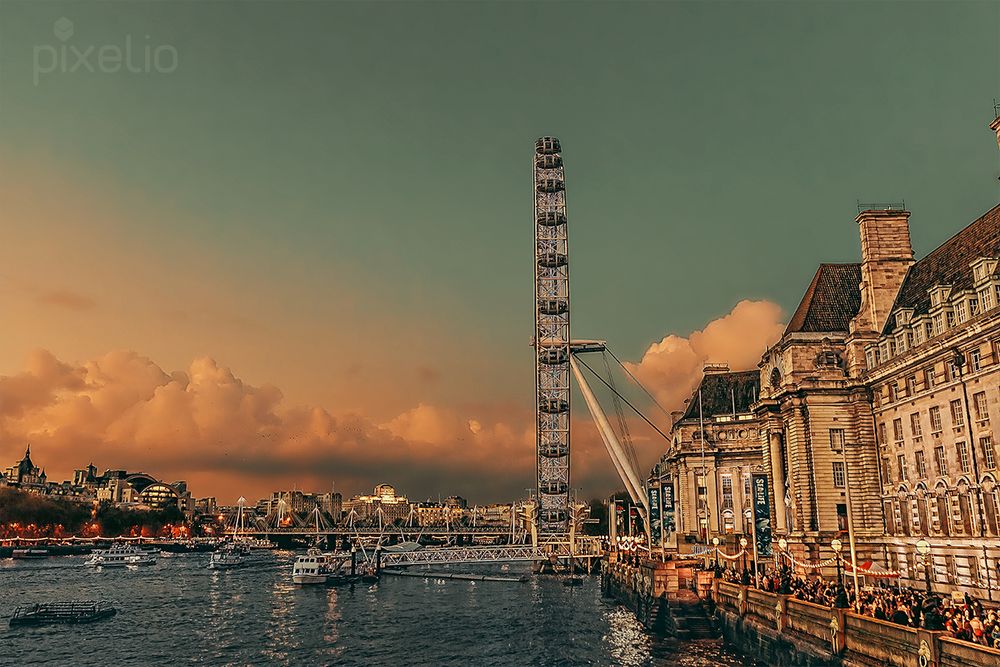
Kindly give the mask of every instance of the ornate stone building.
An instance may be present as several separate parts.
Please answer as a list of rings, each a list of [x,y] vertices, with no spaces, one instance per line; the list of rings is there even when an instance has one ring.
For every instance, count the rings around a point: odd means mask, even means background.
[[[814,562],[829,558],[831,540],[837,536],[847,543],[848,521],[854,529],[860,560],[883,562],[917,586],[925,577],[915,544],[922,536],[931,542],[932,580],[941,590],[1000,588],[1000,522],[996,438],[991,424],[1000,417],[1000,206],[989,211],[919,261],[914,260],[909,231],[909,213],[897,206],[862,211],[857,218],[861,242],[860,264],[821,264],[781,339],[764,354],[760,365],[761,399],[753,408],[761,433],[760,445],[772,485],[772,520],[776,539],[785,536],[795,557]],[[1000,118],[990,128],[1000,134]]]
[[[679,551],[690,551],[693,544],[705,542],[715,536],[733,541],[752,532],[746,513],[750,506],[750,471],[762,469],[757,422],[750,408],[759,393],[759,376],[757,371],[730,372],[727,368],[706,367],[703,378],[687,403],[685,411],[675,414],[669,447],[654,470],[662,487],[671,486],[675,500],[675,524]]]

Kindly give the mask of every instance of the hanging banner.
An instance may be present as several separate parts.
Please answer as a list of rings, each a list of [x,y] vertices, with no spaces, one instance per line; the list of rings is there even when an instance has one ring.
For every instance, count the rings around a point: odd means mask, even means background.
[[[675,522],[674,490],[672,477],[667,479],[661,489],[662,505],[662,523],[664,535],[669,536],[676,531]]]
[[[658,480],[650,482],[648,489],[649,515],[649,544],[652,546],[660,546],[662,536],[661,521],[661,490]]]
[[[769,558],[773,557],[772,548],[772,534],[770,514],[770,502],[768,486],[768,479],[766,474],[755,474],[752,477],[753,504],[754,520],[754,532],[756,551],[759,558]]]

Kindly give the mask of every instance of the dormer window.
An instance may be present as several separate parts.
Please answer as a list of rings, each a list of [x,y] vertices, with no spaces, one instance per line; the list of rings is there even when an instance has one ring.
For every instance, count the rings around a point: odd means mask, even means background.
[[[978,315],[980,311],[979,306],[979,302],[977,298],[973,298],[969,300],[970,316],[974,317],[974,316]]]
[[[955,315],[953,310],[951,308],[945,312],[946,320],[946,324],[949,329],[955,326]]]
[[[929,321],[924,323],[924,329],[925,339],[929,340],[934,335],[932,323]]]
[[[962,300],[956,307],[956,315],[958,323],[964,323],[968,318],[968,307],[966,302]]]
[[[980,304],[983,311],[988,311],[994,307],[994,303],[993,290],[990,288],[980,290],[979,294]]]
[[[876,365],[876,357],[874,348],[870,347],[866,349],[866,364],[868,369],[873,369]]]
[[[933,317],[933,331],[934,335],[938,335],[942,333],[944,329],[943,328],[944,323],[942,315],[939,314]]]

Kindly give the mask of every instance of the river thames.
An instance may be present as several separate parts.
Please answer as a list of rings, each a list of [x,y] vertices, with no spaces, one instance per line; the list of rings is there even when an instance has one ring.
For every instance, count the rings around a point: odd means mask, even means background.
[[[16,605],[65,599],[108,599],[120,610],[114,618],[89,624],[19,628],[4,628],[0,665],[137,665],[190,663],[208,665],[581,665],[641,667],[659,665],[754,665],[751,661],[728,651],[717,642],[694,642],[679,646],[649,637],[628,611],[601,598],[598,579],[590,577],[582,587],[565,587],[555,578],[533,577],[524,583],[467,581],[385,576],[377,583],[332,587],[297,587],[290,582],[292,552],[256,553],[253,565],[224,572],[207,569],[208,554],[162,554],[156,565],[135,569],[94,570],[83,565],[85,557],[55,557],[40,561],[0,560],[0,612],[7,618]]]

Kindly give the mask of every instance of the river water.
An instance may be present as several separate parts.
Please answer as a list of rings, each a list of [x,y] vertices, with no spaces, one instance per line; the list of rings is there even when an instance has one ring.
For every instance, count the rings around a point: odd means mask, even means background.
[[[628,610],[601,599],[598,580],[590,577],[582,587],[565,587],[555,578],[537,576],[524,583],[467,581],[385,576],[377,583],[335,587],[297,587],[289,581],[293,552],[260,553],[249,567],[222,572],[207,569],[207,554],[162,554],[154,566],[96,571],[83,565],[84,557],[56,557],[40,561],[0,560],[0,615],[7,617],[18,604],[70,599],[109,599],[120,611],[114,618],[89,624],[20,628],[0,627],[0,665],[98,665],[116,667],[131,665],[372,665],[407,666],[528,665],[555,666],[754,665],[715,642],[692,642],[679,646],[649,637]]]

